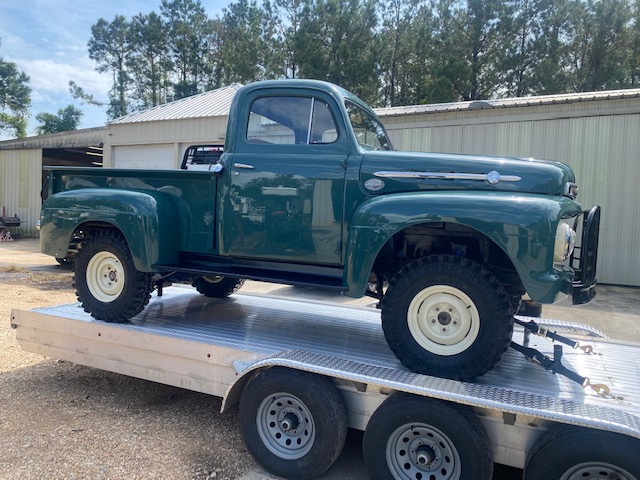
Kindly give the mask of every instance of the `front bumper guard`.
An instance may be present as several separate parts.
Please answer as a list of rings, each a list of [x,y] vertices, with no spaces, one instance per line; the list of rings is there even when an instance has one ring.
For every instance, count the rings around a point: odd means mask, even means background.
[[[571,266],[575,272],[571,292],[573,305],[578,305],[590,302],[596,296],[596,291],[595,287],[597,283],[596,273],[599,233],[601,210],[600,206],[594,206],[591,210],[585,211],[582,217],[582,225],[578,226],[579,218],[574,225],[574,230],[578,230],[581,226],[581,245],[575,247],[570,259]]]

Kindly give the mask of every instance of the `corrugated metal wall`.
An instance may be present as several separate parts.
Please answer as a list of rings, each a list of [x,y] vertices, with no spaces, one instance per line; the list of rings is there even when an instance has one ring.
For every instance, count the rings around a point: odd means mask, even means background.
[[[0,213],[3,206],[8,216],[18,215],[22,222],[19,231],[22,236],[36,236],[37,232],[35,226],[39,217],[41,204],[40,193],[42,185],[42,149],[29,149],[27,150],[0,150]]]
[[[124,152],[128,146],[148,146],[151,150],[158,144],[172,143],[175,147],[174,154],[175,154],[174,163],[178,169],[182,159],[182,155],[189,145],[198,144],[223,144],[227,125],[227,116],[207,118],[191,118],[175,120],[119,124],[109,125],[109,133],[105,146],[104,167],[115,166],[115,152],[119,148]]]
[[[601,283],[640,286],[640,195],[638,191],[640,180],[640,98],[574,103],[569,104],[416,115],[382,116],[396,147],[402,150],[481,154],[543,158],[567,163],[575,170],[579,187],[579,199],[585,208],[597,204],[603,208],[598,267],[598,277]]]

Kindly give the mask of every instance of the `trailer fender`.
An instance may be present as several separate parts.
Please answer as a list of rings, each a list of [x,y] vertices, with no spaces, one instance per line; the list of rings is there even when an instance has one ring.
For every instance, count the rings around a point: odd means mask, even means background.
[[[556,228],[561,219],[579,215],[582,207],[565,197],[545,197],[533,194],[518,195],[511,192],[464,192],[443,191],[430,193],[416,192],[388,195],[372,198],[362,204],[355,214],[351,222],[345,260],[345,281],[349,288],[345,295],[358,298],[364,294],[372,267],[380,251],[395,234],[409,227],[434,223],[458,224],[471,228],[487,237],[506,253],[519,275],[528,294],[536,301],[542,303],[552,303],[560,290],[569,284],[570,278],[563,278],[556,272],[549,272],[549,265],[553,265],[553,253]]]
[[[46,200],[41,213],[41,252],[63,259],[74,234],[78,229],[89,228],[93,225],[105,225],[118,229],[124,236],[129,246],[136,269],[143,272],[151,272],[153,263],[177,263],[180,223],[178,209],[170,194],[158,191],[143,191],[112,189],[89,188],[58,193]]]
[[[249,364],[236,364],[236,368],[241,370],[236,379],[228,388],[223,399],[221,413],[238,403],[244,388],[255,371],[276,366],[306,371],[364,386],[366,391],[381,392],[380,403],[389,395],[395,392],[403,392],[467,405],[471,407],[495,409],[508,413],[530,415],[555,423],[588,427],[612,432],[640,439],[640,417],[626,412],[600,405],[582,405],[567,399],[560,399],[535,393],[520,393],[513,395],[506,389],[422,375],[407,371],[387,367],[364,364],[330,355],[298,350],[288,350]]]

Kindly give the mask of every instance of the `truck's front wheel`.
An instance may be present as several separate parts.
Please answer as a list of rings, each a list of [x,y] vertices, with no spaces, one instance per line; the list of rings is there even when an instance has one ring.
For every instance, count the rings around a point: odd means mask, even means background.
[[[75,278],[76,294],[85,311],[91,314],[96,319],[111,322],[124,322],[141,312],[149,301],[152,284],[151,274],[137,271],[126,241],[117,231],[99,231],[88,236],[84,242],[77,256],[75,267]]]
[[[405,267],[391,280],[382,304],[382,317],[383,329],[389,346],[402,363],[414,372],[463,380],[470,380],[487,372],[498,362],[508,347],[511,339],[513,324],[512,312],[507,293],[494,276],[479,264],[463,257],[447,255],[437,255],[416,260]]]

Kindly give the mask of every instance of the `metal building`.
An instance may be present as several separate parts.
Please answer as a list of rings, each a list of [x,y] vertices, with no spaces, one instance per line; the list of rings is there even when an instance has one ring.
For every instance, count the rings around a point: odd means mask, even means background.
[[[108,127],[87,129],[0,142],[0,206],[8,216],[18,216],[22,222],[17,233],[23,236],[37,236],[36,222],[39,217],[44,183],[43,166],[70,166],[97,167],[102,166],[102,148],[107,137]]]
[[[640,183],[640,89],[629,90],[377,109],[397,148],[404,150],[533,157],[562,161],[574,167],[580,189],[579,199],[586,207],[598,203],[603,209],[598,279],[603,283],[640,286],[640,195],[636,186]],[[239,85],[232,85],[116,119],[105,127],[17,140],[0,142],[0,207],[5,206],[7,215],[19,215],[24,222],[23,235],[36,236],[35,223],[40,213],[43,165],[77,165],[131,168],[172,169],[179,167],[183,153],[190,144],[224,144],[229,107]]]
[[[377,110],[398,149],[405,150],[529,157],[561,161],[568,164],[574,169],[580,190],[578,198],[586,207],[597,204],[603,206],[598,268],[598,278],[603,283],[640,286],[640,194],[637,187],[640,183],[640,89],[625,90],[445,104],[387,108]]]
[[[183,153],[190,144],[224,144],[228,115],[233,97],[241,85],[232,85],[200,94],[119,118],[109,123],[109,137],[105,147],[104,165],[119,168],[179,169]]]

